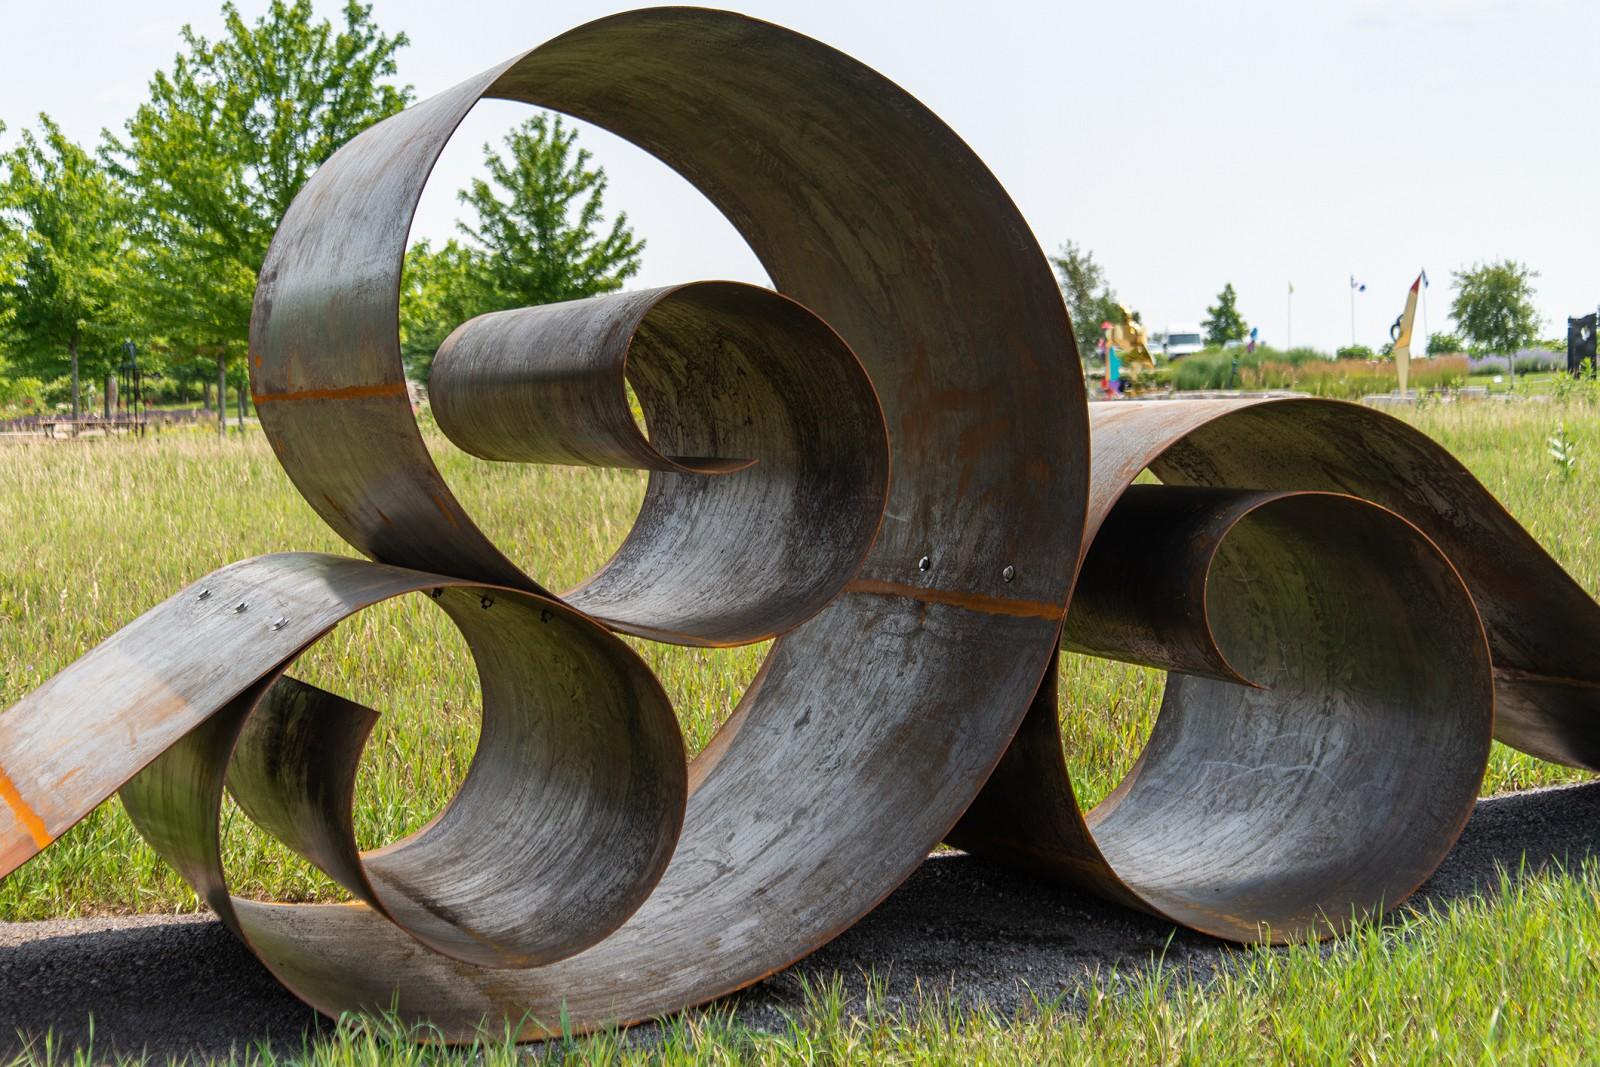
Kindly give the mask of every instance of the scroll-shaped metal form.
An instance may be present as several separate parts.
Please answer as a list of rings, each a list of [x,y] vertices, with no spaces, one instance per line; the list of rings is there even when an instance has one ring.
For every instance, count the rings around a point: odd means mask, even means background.
[[[691,644],[747,644],[791,629],[825,605],[860,564],[879,523],[888,473],[887,439],[873,386],[849,348],[826,324],[795,302],[765,289],[730,283],[702,283],[483,315],[457,328],[437,354],[428,386],[439,427],[464,451],[492,460],[642,468],[654,472],[634,528],[609,563],[562,599],[619,630],[667,642]],[[629,406],[624,381],[631,383],[651,433],[647,440]]]
[[[998,183],[952,132],[901,90],[839,53],[771,25],[714,11],[663,9],[617,15],[577,29],[367,130],[320,167],[285,217],[262,270],[252,328],[252,388],[278,457],[310,504],[372,563],[317,555],[268,556],[227,567],[155,608],[0,717],[0,877],[33,856],[117,789],[145,834],[292,991],[325,1012],[395,1008],[455,1039],[508,1025],[526,1037],[644,1019],[735,991],[809,953],[867,912],[945,838],[1227,938],[1319,937],[1398,902],[1435,867],[1467,819],[1492,734],[1543,757],[1600,767],[1599,673],[1582,653],[1600,637],[1600,611],[1452,458],[1401,422],[1349,405],[1316,401],[1104,404],[1089,419],[1072,334],[1050,268]],[[478,531],[431,461],[407,400],[395,323],[404,242],[424,179],[459,120],[484,94],[555,108],[607,127],[660,157],[701,189],[743,233],[783,295],[717,282],[504,313],[464,323],[439,356],[434,386],[441,426],[467,450],[500,460],[614,464],[651,471],[641,520],[607,567],[565,597],[549,594]],[[386,849],[360,854],[349,831],[354,765],[375,713],[283,674],[303,650],[352,612],[398,594],[431,595],[464,633],[483,680],[485,730],[463,790],[434,824]],[[1087,815],[1074,799],[1057,726],[1055,658],[1066,644],[1172,671],[1151,743],[1121,787]],[[706,750],[688,765],[660,687],[611,630],[695,645],[777,638],[756,682]],[[229,895],[216,822],[225,787],[248,815],[350,890],[347,906],[270,905]],[[633,422],[624,382],[638,395],[649,436]],[[1129,488],[1146,467],[1165,484]]]
[[[663,872],[681,826],[686,784],[682,745],[670,706],[654,677],[621,642],[570,608],[516,591],[435,586],[435,599],[459,627],[480,669],[483,695],[483,737],[458,794],[436,819],[403,841],[363,857],[355,845],[350,809],[357,765],[376,714],[342,699],[271,671],[157,759],[122,789],[123,803],[147,840],[187,878],[206,902],[276,970],[272,945],[295,934],[302,909],[234,901],[227,892],[218,824],[224,779],[245,813],[341,883],[355,899],[440,956],[485,968],[532,967],[569,956],[597,942],[636,910]],[[359,567],[352,561],[290,555],[269,560],[293,574]],[[397,584],[426,576],[396,571]]]
[[[1094,635],[1094,653],[1172,669],[1150,743],[1122,783],[1091,814],[1081,815],[1062,761],[1052,688],[1047,687],[1012,751],[951,838],[964,847],[1054,873],[1205,932],[1235,939],[1296,939],[1339,930],[1408,896],[1441,861],[1470,815],[1488,758],[1493,715],[1490,657],[1469,595],[1447,558],[1403,518],[1366,502],[1339,494],[1135,485],[1108,511],[1086,559],[1066,629],[1069,648]]]

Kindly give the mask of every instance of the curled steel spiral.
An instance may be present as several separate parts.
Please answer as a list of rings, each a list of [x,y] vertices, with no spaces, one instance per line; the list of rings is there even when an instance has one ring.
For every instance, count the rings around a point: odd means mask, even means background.
[[[1437,866],[1471,812],[1493,736],[1547,759],[1600,768],[1596,606],[1451,456],[1398,420],[1325,400],[1087,404],[1068,318],[1048,264],[1002,187],[966,145],[908,94],[843,54],[777,26],[712,10],[647,9],[587,24],[368,129],[321,166],[285,216],[260,274],[249,354],[255,404],[278,456],[307,501],[369,561],[314,554],[269,555],[225,567],[159,605],[0,716],[0,875],[9,874],[117,790],[142,832],[289,989],[323,1012],[394,1008],[454,1039],[510,1024],[525,1038],[645,1019],[735,991],[801,958],[864,916],[942,841],[1038,871],[1221,937],[1250,941],[1322,937],[1399,902]],[[474,524],[431,461],[407,398],[396,328],[403,247],[425,178],[463,115],[486,95],[556,109],[615,131],[677,169],[734,222],[778,291],[714,281],[485,316],[462,325],[439,352],[432,387],[439,427],[466,451],[496,460],[631,467],[651,472],[640,519],[614,557],[590,580],[558,596],[521,571]],[[376,713],[285,674],[300,654],[353,612],[401,594],[430,596],[464,634],[483,681],[483,736],[460,793],[426,829],[376,853],[357,850],[350,822],[355,767]],[[1061,646],[1169,670],[1161,715],[1140,761],[1105,802],[1084,813],[1068,779],[1057,721],[1056,662]],[[615,632],[681,644],[728,645],[777,638],[757,679],[706,751],[689,763],[662,687]],[[225,788],[251,818],[348,888],[346,905],[270,905],[230,895],[217,828]],[[624,382],[638,394],[649,436],[631,418]]]

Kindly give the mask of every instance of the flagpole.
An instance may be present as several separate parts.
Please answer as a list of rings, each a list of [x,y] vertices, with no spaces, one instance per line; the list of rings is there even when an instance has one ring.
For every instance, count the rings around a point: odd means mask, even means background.
[[[1285,350],[1292,348],[1292,298],[1294,291],[1292,282],[1288,282],[1288,286],[1286,302],[1286,323]]]
[[[1431,335],[1429,334],[1427,304],[1426,294],[1429,287],[1426,277],[1425,268],[1419,271],[1424,283],[1421,288],[1423,327],[1424,351],[1427,355],[1428,344],[1431,340]]]
[[[1353,274],[1350,278],[1350,314],[1351,336],[1351,346],[1354,347],[1356,343],[1355,310],[1355,304],[1356,284]]]

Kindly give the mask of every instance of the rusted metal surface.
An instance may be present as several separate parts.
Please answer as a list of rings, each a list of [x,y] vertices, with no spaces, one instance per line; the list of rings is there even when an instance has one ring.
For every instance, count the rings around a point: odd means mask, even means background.
[[[794,628],[834,598],[869,549],[880,519],[889,471],[888,442],[878,402],[868,376],[846,344],[820,319],[790,299],[754,286],[714,282],[608,296],[482,316],[463,325],[440,347],[428,385],[439,427],[463,450],[486,459],[648,469],[653,475],[633,530],[611,560],[581,586],[563,594],[564,601],[619,630],[675,644],[736,644],[762,640]],[[628,407],[625,378],[638,398],[650,431],[647,441]]]
[[[403,841],[364,856],[357,850],[350,816],[356,768],[375,713],[291,678],[254,684],[122,787],[123,803],[148,840],[277,974],[292,973],[295,961],[275,956],[273,935],[296,909],[235,907],[221,863],[219,819],[223,781],[245,812],[342,884],[364,907],[439,956],[483,968],[527,968],[565,958],[599,941],[636,910],[666,867],[682,823],[686,786],[683,748],[669,702],[651,672],[617,638],[565,605],[512,591],[445,586],[435,599],[461,631],[479,667],[483,693],[483,737],[459,793],[436,819]],[[359,954],[359,942],[341,948]]]
[[[1493,656],[1496,689],[1495,736],[1509,745],[1559,763],[1600,771],[1600,662],[1590,651],[1600,646],[1600,613],[1594,602],[1451,454],[1409,425],[1357,404],[1309,399],[1179,401],[1091,410],[1096,454],[1090,515],[1104,514],[1122,486],[1146,466],[1166,484],[1332,491],[1361,497],[1404,517],[1438,545],[1462,576],[1481,615]]]
[[[656,8],[585,25],[367,130],[320,168],[285,217],[261,273],[252,330],[251,379],[264,426],[293,482],[334,529],[374,562],[313,555],[268,556],[227,567],[145,615],[0,717],[0,877],[33,856],[118,788],[141,830],[292,991],[326,1013],[395,1008],[453,1040],[508,1027],[528,1038],[649,1018],[737,990],[805,955],[856,921],[946,839],[1226,938],[1279,940],[1323,936],[1402,900],[1449,850],[1477,793],[1492,736],[1579,766],[1600,765],[1588,649],[1600,634],[1600,611],[1456,462],[1413,430],[1369,410],[1317,400],[1099,405],[1090,422],[1070,326],[1050,268],[996,179],[938,118],[877,74],[815,41],[739,15]],[[437,358],[434,387],[440,425],[462,448],[496,460],[627,466],[651,472],[641,518],[613,560],[577,590],[554,596],[481,534],[431,461],[407,399],[395,323],[404,242],[425,177],[465,112],[484,95],[555,108],[607,127],[668,162],[723,210],[762,260],[779,292],[710,282],[488,316],[460,326]],[[286,676],[293,659],[340,621],[379,599],[431,595],[464,633],[484,683],[484,735],[462,791],[437,821],[400,843],[363,855],[350,830],[354,768],[376,713]],[[1064,765],[1057,714],[1057,649],[1061,644],[1171,671],[1160,717],[1140,762],[1102,805],[1084,813]],[[689,765],[661,687],[611,630],[689,645],[776,639],[757,680],[707,749]],[[348,889],[350,905],[280,905],[234,898],[221,862],[217,818],[225,787],[249,816]],[[649,434],[633,423],[623,382],[639,396]],[[1147,467],[1165,484],[1129,488]]]
[[[1065,770],[1054,702],[1044,701],[951,839],[963,847],[1068,879],[1204,932],[1239,940],[1292,940],[1334,933],[1407,897],[1443,859],[1473,808],[1489,753],[1494,708],[1489,653],[1470,595],[1446,557],[1408,522],[1369,502],[1338,494],[1140,484],[1128,489],[1106,514],[1087,556],[1067,627],[1068,648],[1078,634],[1096,635],[1095,654],[1172,669],[1149,744],[1121,783],[1094,811],[1082,813]],[[1153,582],[1124,601],[1114,595],[1118,585],[1142,586],[1142,562],[1151,561]]]
[[[784,633],[725,730],[688,772],[693,789],[670,866],[639,911],[595,947],[538,968],[485,967],[428,951],[369,903],[327,909],[229,904],[241,933],[295,992],[327,1011],[395,1003],[462,1035],[487,1014],[538,1033],[564,1016],[579,1028],[645,1017],[734,990],[786,965],[846,928],[906,876],[957,819],[1010,740],[1055,648],[1079,549],[1087,471],[1087,413],[1069,325],[1047,262],[995,178],[939,119],[886,80],[826,46],[753,19],[702,11],[662,10],[619,15],[578,29],[364,132],[319,169],[285,217],[261,275],[252,335],[251,379],[264,426],[296,486],[337,531],[373,560],[466,581],[544,592],[479,532],[429,460],[405,395],[396,331],[398,281],[406,232],[424,177],[462,115],[483,94],[557,108],[613,129],[677,168],[735,222],[784,296],[717,309],[691,292],[655,307],[663,324],[743,328],[764,381],[697,401],[695,388],[648,389],[658,453],[755,463],[733,472],[650,471],[661,528],[635,530],[643,577],[673,583],[672,597],[607,588],[608,571],[573,595],[623,628],[710,643]],[[207,836],[192,823],[172,846],[215,904],[223,899]],[[326,825],[304,845],[362,890],[341,835]],[[241,672],[226,689],[195,700],[197,719],[216,710],[261,674]],[[731,404],[764,403],[748,441],[723,419]],[[727,520],[675,530],[698,502]],[[208,800],[223,737],[203,760],[213,777],[190,785]],[[540,928],[558,917],[524,913],[507,919]],[[730,435],[701,447],[698,434]]]

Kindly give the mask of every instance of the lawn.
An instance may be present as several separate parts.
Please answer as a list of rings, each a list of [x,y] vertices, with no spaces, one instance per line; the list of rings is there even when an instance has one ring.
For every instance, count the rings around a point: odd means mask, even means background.
[[[1520,394],[1526,396],[1549,394],[1557,381],[1567,377],[1553,372],[1533,372],[1516,374],[1514,383],[1505,373],[1479,372],[1468,376],[1463,384],[1470,387],[1480,387],[1492,395],[1503,395]]]
[[[824,989],[788,1035],[752,1035],[714,1014],[692,1016],[669,1033],[667,1058],[945,1062],[1034,1062],[1042,1058],[1216,1062],[1233,1058],[1405,1062],[1486,1056],[1510,1062],[1580,1061],[1600,954],[1599,874],[1590,871],[1544,877],[1492,899],[1363,931],[1332,948],[1245,953],[1238,967],[1210,986],[1170,977],[1106,981],[1073,1010],[1045,1003],[1027,1020],[1005,1025],[932,1000],[915,1016],[843,1017]],[[84,441],[0,448],[0,703],[4,708],[132,617],[214,567],[244,556],[289,549],[348,552],[295,493],[258,430],[220,441],[198,428],[135,440]],[[476,736],[476,682],[463,645],[440,613],[419,597],[382,605],[346,623],[303,660],[296,673],[385,711],[358,782],[357,835],[373,847],[421,826],[444,804],[463,774]],[[1428,405],[1405,415],[1456,453],[1591,593],[1600,590],[1600,560],[1592,541],[1593,502],[1600,498],[1600,409],[1583,393],[1544,402]],[[447,478],[489,534],[547,586],[565,589],[602,562],[625,533],[643,491],[641,475],[479,463],[429,436]],[[196,909],[194,895],[147,849],[113,801],[0,886],[0,920]],[[1160,672],[1069,656],[1061,691],[1066,756],[1086,800],[1104,796],[1135,759],[1161,697]],[[674,699],[691,752],[705,745],[760,664],[762,647],[706,652],[637,643]],[[231,814],[225,835],[236,892],[281,900],[342,899],[337,886]],[[1485,793],[1582,780],[1589,776],[1495,746]],[[351,1023],[337,1040],[312,1052],[323,1062],[382,1062],[407,1054],[382,1027]],[[1578,457],[1569,470],[1551,460],[1547,440],[1560,425]],[[579,1061],[614,1062],[615,1042],[602,1038],[572,1048]],[[512,1055],[492,1045],[479,1051],[491,1063]]]

